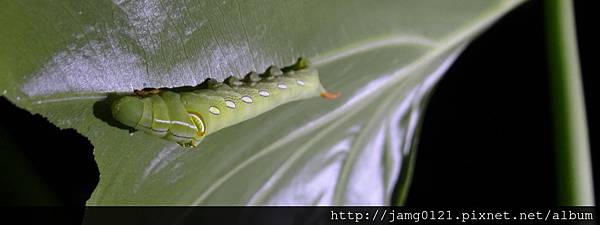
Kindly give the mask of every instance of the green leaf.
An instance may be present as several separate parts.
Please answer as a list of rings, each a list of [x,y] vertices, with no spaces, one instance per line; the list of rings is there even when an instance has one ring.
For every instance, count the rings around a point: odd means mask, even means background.
[[[410,173],[402,173],[411,167],[410,158],[425,100],[435,83],[467,43],[520,1],[351,1],[159,1],[64,1],[1,1],[0,7],[0,90],[15,104],[32,112],[41,114],[58,127],[75,129],[95,145],[94,153],[101,173],[100,182],[87,205],[224,205],[327,205],[400,204],[406,193]],[[111,124],[105,98],[109,92],[128,92],[146,87],[174,87],[197,84],[210,77],[221,80],[231,75],[240,77],[251,71],[263,71],[271,65],[289,66],[297,57],[308,57],[319,71],[324,87],[344,94],[333,102],[317,98],[288,104],[245,122],[208,136],[195,150],[185,150],[173,143],[140,132],[132,133]]]

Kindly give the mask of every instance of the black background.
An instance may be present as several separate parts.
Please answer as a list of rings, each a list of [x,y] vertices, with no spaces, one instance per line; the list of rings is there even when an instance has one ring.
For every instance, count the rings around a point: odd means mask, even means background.
[[[542,1],[532,1],[521,6],[506,16],[472,43],[447,73],[437,87],[428,105],[418,147],[415,172],[407,203],[410,206],[555,206],[555,182],[552,121],[543,22]],[[77,220],[82,216],[83,206],[98,181],[98,171],[92,155],[92,146],[82,137],[72,130],[61,131],[39,116],[32,116],[26,111],[16,108],[4,98],[0,98],[0,130],[22,149],[27,160],[33,163],[32,171],[42,176],[43,180],[59,198],[53,201],[37,201],[29,197],[37,195],[27,189],[14,189],[23,184],[6,182],[20,179],[0,178],[3,184],[0,190],[0,205],[20,205],[54,203],[77,206],[69,212]],[[591,74],[595,74],[592,53],[589,46],[594,38],[589,25],[583,25],[593,16],[584,11],[590,1],[576,1],[581,60],[588,107],[588,121],[593,124],[596,110],[592,104]],[[597,145],[594,139],[596,127],[590,126],[591,150]],[[5,171],[13,171],[9,163],[0,166]],[[65,149],[65,143],[73,146]]]
[[[501,205],[520,206],[555,205],[556,199],[552,117],[542,1],[531,1],[513,11],[473,42],[445,75],[432,96],[426,112],[417,154],[416,167],[407,205],[452,205],[487,206]],[[590,1],[575,1],[579,45],[586,98],[589,124],[594,124],[596,112],[592,104],[592,85],[590,78],[594,59],[589,45],[592,40],[591,27],[587,26],[590,16],[585,9]],[[591,150],[597,145],[594,141],[595,126],[590,126]],[[598,158],[597,154],[592,151],[592,156]],[[595,180],[599,179],[596,173]]]

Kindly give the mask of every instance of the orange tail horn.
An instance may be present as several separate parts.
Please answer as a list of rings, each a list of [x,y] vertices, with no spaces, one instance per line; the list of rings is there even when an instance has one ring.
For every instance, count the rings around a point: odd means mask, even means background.
[[[333,92],[335,93],[325,91],[321,93],[320,96],[326,99],[331,100],[335,99],[341,95],[341,93],[339,92]]]

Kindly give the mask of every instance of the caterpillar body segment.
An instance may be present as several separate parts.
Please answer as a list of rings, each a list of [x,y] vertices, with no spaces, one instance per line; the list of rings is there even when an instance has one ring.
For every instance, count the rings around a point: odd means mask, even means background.
[[[251,73],[241,80],[231,76],[222,83],[211,80],[206,81],[206,88],[199,88],[191,91],[179,92],[172,90],[161,90],[157,92],[146,92],[142,95],[124,96],[113,103],[112,108],[113,117],[121,123],[128,126],[165,139],[173,141],[184,147],[196,147],[205,136],[241,122],[255,117],[276,107],[290,102],[320,96],[338,96],[326,91],[320,83],[317,70],[311,68],[307,68],[305,60],[301,59],[295,65],[284,69],[285,73],[273,66],[262,74]]]

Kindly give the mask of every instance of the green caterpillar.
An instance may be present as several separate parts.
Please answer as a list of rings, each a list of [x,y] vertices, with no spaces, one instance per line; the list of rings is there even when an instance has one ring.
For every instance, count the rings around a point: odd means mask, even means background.
[[[273,66],[260,75],[253,72],[245,76],[244,80],[239,80],[233,76],[228,78],[222,83],[210,79],[205,82],[206,88],[196,88],[186,91],[167,90],[137,91],[135,95],[125,96],[112,103],[112,114],[117,121],[128,126],[168,140],[174,141],[184,147],[195,147],[202,141],[205,136],[259,115],[285,103],[314,97],[319,95],[327,99],[334,99],[340,94],[327,92],[320,83],[317,70],[308,67],[308,61],[300,57],[297,63],[282,70]]]

